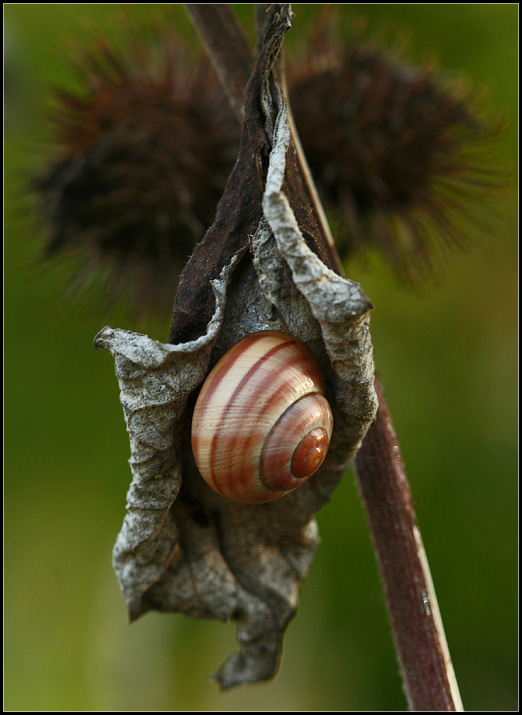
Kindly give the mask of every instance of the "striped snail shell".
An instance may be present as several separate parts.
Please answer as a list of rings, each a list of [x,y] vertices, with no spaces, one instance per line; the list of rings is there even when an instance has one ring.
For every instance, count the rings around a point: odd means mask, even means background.
[[[193,452],[199,472],[210,487],[232,501],[247,503],[263,503],[277,499],[301,485],[315,473],[326,457],[333,426],[332,412],[324,394],[324,383],[316,363],[304,345],[294,337],[273,331],[267,331],[246,336],[224,354],[206,378],[198,397],[193,414],[191,439]]]

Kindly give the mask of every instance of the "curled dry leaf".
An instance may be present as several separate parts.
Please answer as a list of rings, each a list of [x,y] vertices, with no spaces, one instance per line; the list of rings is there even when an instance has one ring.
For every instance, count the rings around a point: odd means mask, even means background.
[[[132,620],[151,609],[182,612],[191,616],[237,621],[240,650],[229,658],[215,677],[224,688],[268,679],[277,671],[283,631],[295,612],[299,588],[319,543],[314,513],[327,502],[375,416],[377,404],[369,326],[370,303],[358,284],[337,275],[324,264],[329,262],[319,228],[300,181],[276,68],[283,38],[290,25],[289,7],[279,5],[273,11],[245,97],[245,124],[238,159],[217,210],[216,220],[187,264],[178,290],[168,345],[138,334],[104,327],[94,342],[114,355],[131,448],[132,483],[128,492],[126,517],[114,549],[114,564]],[[326,394],[334,414],[334,428],[327,459],[312,479],[284,498],[265,504],[237,504],[212,491],[198,474],[190,448],[190,419],[197,391],[212,365],[236,340],[258,330],[280,330],[303,340],[318,361],[326,381]]]

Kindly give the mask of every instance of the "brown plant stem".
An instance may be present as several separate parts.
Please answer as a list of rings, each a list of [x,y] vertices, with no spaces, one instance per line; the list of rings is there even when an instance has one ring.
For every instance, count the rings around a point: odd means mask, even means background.
[[[236,17],[227,4],[185,4],[186,11],[198,32],[209,57],[218,75],[232,107],[242,123],[243,117],[243,92],[251,73],[253,66],[252,52],[248,41],[239,25]]]
[[[442,623],[426,557],[415,516],[411,492],[397,438],[381,385],[376,376],[375,384],[379,400],[378,414],[355,458],[355,471],[368,520],[384,587],[387,606],[410,709],[417,710],[453,711],[463,709],[445,637]]]
[[[429,569],[416,520],[411,493],[397,439],[380,381],[376,375],[375,383],[380,405],[377,417],[360,447],[354,465],[360,492],[365,508],[382,580],[396,648],[410,710],[457,711],[463,709],[447,645]],[[248,77],[244,73],[252,64],[252,55],[247,59],[245,48],[248,44],[228,5],[185,5],[201,36],[233,106],[241,102]],[[321,229],[325,255],[330,269],[343,274],[341,261],[333,248],[330,230],[294,126],[290,121],[299,170]],[[277,11],[278,5],[256,5],[257,22]]]

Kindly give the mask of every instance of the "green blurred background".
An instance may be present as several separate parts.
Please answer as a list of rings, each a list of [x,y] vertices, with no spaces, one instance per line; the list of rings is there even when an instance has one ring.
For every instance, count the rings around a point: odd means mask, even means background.
[[[47,115],[50,88],[56,84],[75,85],[68,63],[68,36],[84,37],[89,21],[110,31],[120,6],[109,4],[6,4],[6,48],[5,409],[5,709],[11,710],[406,710],[380,583],[365,519],[351,471],[318,518],[323,542],[302,588],[297,616],[287,629],[280,673],[273,682],[222,694],[208,677],[235,648],[235,625],[190,620],[184,616],[150,613],[129,627],[121,593],[111,566],[111,549],[122,522],[129,479],[129,449],[111,357],[94,351],[91,340],[107,321],[94,309],[72,310],[62,295],[68,278],[64,266],[43,270],[37,262],[39,239],[29,217],[24,187],[48,134]],[[375,355],[403,450],[463,702],[467,710],[517,710],[517,648],[517,277],[517,47],[518,5],[512,4],[376,4],[344,6],[347,18],[367,17],[370,27],[385,27],[409,38],[409,58],[417,63],[435,57],[444,73],[460,73],[488,91],[487,107],[502,112],[507,126],[497,151],[513,186],[502,206],[503,220],[498,230],[475,245],[468,256],[456,256],[449,278],[419,294],[401,290],[377,257],[370,266],[351,269],[375,304],[372,320]],[[168,323],[138,325],[121,310],[109,317],[112,326],[141,330],[163,341],[168,335]],[[288,42],[313,20],[317,5],[294,5],[296,16]],[[133,15],[145,17],[160,6],[138,4],[126,6]],[[235,5],[244,23],[251,26],[252,6]],[[181,7],[177,7],[183,31],[193,34]]]

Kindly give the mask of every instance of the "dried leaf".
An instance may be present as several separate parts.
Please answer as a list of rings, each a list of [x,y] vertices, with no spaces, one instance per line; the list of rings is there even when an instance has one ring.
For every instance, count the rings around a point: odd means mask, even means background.
[[[134,333],[104,328],[94,342],[114,355],[130,442],[133,480],[128,495],[128,512],[114,550],[114,563],[132,619],[151,609],[183,612],[191,616],[237,620],[240,650],[229,658],[216,676],[223,688],[268,679],[277,671],[283,631],[295,612],[299,588],[319,543],[314,514],[328,500],[376,414],[373,359],[369,330],[370,303],[358,284],[338,276],[310,249],[320,245],[320,233],[297,176],[283,98],[274,66],[290,22],[283,5],[268,28],[246,95],[244,133],[240,153],[217,212],[216,221],[188,263],[181,281],[174,313],[170,345]],[[334,416],[334,429],[328,456],[319,471],[303,486],[278,501],[254,505],[233,503],[211,490],[199,476],[190,449],[190,420],[195,393],[211,366],[238,338],[265,329],[285,331],[305,341],[324,373],[327,394]],[[248,192],[257,203],[240,203]]]

